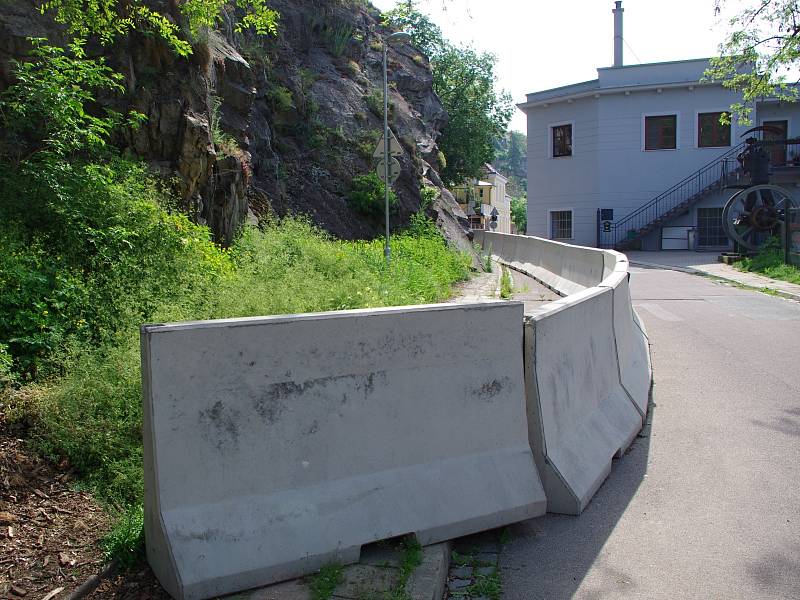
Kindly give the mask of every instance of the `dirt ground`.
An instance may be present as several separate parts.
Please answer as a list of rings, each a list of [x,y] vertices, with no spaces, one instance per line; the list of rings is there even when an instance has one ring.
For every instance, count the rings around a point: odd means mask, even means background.
[[[11,600],[62,600],[67,598],[90,577],[98,573],[106,566],[107,560],[100,546],[100,541],[110,528],[110,519],[101,506],[87,492],[76,490],[69,464],[52,465],[40,459],[26,448],[19,432],[9,429],[0,416],[0,598]],[[114,575],[101,582],[98,588],[88,597],[97,600],[109,598],[131,600],[168,599],[147,565],[143,564],[129,572]]]

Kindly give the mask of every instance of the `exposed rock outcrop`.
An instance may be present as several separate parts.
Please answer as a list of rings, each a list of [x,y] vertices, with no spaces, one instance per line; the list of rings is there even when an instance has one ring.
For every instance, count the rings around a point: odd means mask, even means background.
[[[116,142],[145,158],[165,176],[174,177],[186,210],[199,222],[207,223],[221,243],[230,242],[245,219],[266,216],[267,212],[305,214],[322,228],[341,238],[369,238],[382,233],[382,222],[352,211],[346,199],[352,177],[373,170],[372,151],[382,131],[382,38],[387,34],[374,7],[334,0],[271,0],[269,4],[281,13],[278,37],[268,38],[234,32],[230,15],[219,31],[209,33],[195,43],[191,58],[180,58],[155,37],[132,33],[110,48],[92,47],[90,51],[106,54],[110,65],[126,75],[127,95],[122,99],[103,99],[120,110],[135,109],[148,117],[141,129],[128,132]],[[420,206],[420,188],[424,185],[440,188],[440,195],[429,210],[450,240],[467,248],[466,219],[436,173],[441,155],[435,142],[448,117],[432,89],[432,77],[426,57],[407,44],[389,50],[391,126],[403,146],[402,174],[395,185],[400,207],[392,216],[392,227],[402,225]],[[0,12],[0,89],[10,82],[9,58],[22,59],[28,50],[27,37],[46,37],[59,43],[64,40],[50,17],[39,14],[31,0],[4,4]],[[161,11],[169,12],[171,4],[154,0]]]

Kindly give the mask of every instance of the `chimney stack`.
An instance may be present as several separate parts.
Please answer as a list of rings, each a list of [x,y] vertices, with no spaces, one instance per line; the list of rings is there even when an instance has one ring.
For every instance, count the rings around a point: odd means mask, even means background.
[[[614,67],[619,67],[623,66],[623,14],[622,1],[618,0],[615,3],[615,8],[611,11],[614,15]]]

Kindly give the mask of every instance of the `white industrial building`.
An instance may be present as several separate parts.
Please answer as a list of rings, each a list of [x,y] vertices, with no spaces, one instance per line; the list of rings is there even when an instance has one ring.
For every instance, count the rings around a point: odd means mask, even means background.
[[[720,125],[718,116],[741,98],[721,85],[701,81],[709,59],[623,66],[622,55],[622,2],[615,2],[614,67],[597,68],[598,79],[528,94],[526,101],[518,106],[528,115],[528,234],[590,246],[640,247],[647,250],[687,248],[690,239],[695,239],[697,248],[725,248],[730,245],[721,227],[722,207],[733,192],[723,186],[739,178],[737,156],[743,150],[742,134],[754,125],[772,125],[775,137],[800,137],[800,104],[767,100],[754,104],[751,125]],[[794,191],[800,178],[800,166],[794,166],[795,145],[773,147],[773,181]]]

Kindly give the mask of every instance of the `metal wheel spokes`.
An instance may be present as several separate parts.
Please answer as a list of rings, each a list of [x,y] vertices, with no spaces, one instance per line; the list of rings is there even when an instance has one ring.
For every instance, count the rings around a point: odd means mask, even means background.
[[[789,207],[795,207],[794,203],[789,192],[782,187],[770,184],[756,185],[740,191],[731,197],[724,207],[722,217],[724,230],[728,237],[749,250],[758,250],[776,230],[782,221],[786,200]]]

